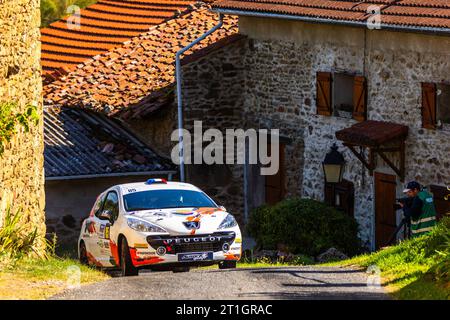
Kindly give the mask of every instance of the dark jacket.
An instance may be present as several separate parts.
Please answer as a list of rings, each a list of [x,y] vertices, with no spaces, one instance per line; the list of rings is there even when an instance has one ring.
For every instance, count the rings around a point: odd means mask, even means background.
[[[422,209],[423,203],[421,199],[417,196],[413,198],[412,203],[410,207],[407,207],[406,204],[403,208],[404,216],[407,218],[411,218],[415,220],[417,220],[419,218],[422,213]]]

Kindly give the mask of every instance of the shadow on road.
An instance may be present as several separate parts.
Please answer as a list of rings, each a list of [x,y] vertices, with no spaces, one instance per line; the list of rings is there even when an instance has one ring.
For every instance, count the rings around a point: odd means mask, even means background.
[[[259,269],[255,269],[248,268],[244,269],[236,269],[233,271],[240,270],[248,270],[252,272],[253,273],[259,274],[266,273],[272,273],[276,274],[285,273],[296,274],[300,273],[309,274],[307,273],[314,274],[345,274],[360,273],[361,271],[362,270],[350,269],[335,270],[337,269],[329,270],[320,270],[316,269],[312,270],[296,269],[277,269],[273,268]]]
[[[240,298],[249,299],[270,299],[293,300],[375,300],[389,300],[389,298],[386,294],[379,292],[360,292],[356,293],[339,291],[326,293],[320,292],[316,293],[309,291],[305,292],[297,291],[287,292],[262,292],[248,293],[240,295]]]
[[[364,288],[362,287],[367,287],[367,283],[329,283],[309,284],[297,284],[283,283],[280,285],[288,287],[301,287],[322,288],[326,288],[345,287],[349,287],[347,288],[354,287],[359,287]]]

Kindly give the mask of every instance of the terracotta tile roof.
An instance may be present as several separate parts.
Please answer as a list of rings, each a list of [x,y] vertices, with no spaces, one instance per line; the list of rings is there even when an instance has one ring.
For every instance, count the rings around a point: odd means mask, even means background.
[[[64,177],[77,177],[89,175],[111,175],[124,173],[143,174],[150,172],[159,172],[172,171],[176,168],[170,161],[157,155],[152,149],[137,138],[118,122],[103,115],[85,110],[66,108],[49,107],[44,109],[44,136],[45,146],[44,157],[45,175],[47,179],[52,179]]]
[[[219,0],[214,2],[213,6],[217,11],[232,14],[239,10],[242,14],[261,13],[267,13],[305,17],[324,22],[329,19],[344,23],[358,23],[365,24],[371,16],[367,13],[369,6],[376,5],[380,7],[381,11],[381,20],[382,26],[387,27],[400,26],[408,28],[417,28],[424,31],[431,31],[428,30],[450,32],[450,0],[371,0],[367,1],[349,0]]]
[[[49,105],[60,105],[87,108],[113,115],[124,117],[144,117],[160,107],[173,103],[175,67],[175,55],[178,50],[195,40],[218,23],[218,15],[210,11],[208,5],[204,5],[198,9],[154,27],[149,32],[140,35],[126,42],[123,46],[115,48],[80,65],[74,70],[60,79],[44,86],[44,104]],[[225,16],[223,27],[205,39],[185,54],[186,57],[194,53],[205,52],[214,44],[226,43],[225,39],[237,35],[237,17]]]
[[[190,8],[196,1],[190,0],[100,0],[80,11],[80,29],[75,29],[68,22],[71,18],[67,17],[51,24],[46,28],[41,29],[42,54],[41,61],[45,81],[49,82],[72,69],[78,64],[94,56],[120,45],[141,33],[146,32],[152,27],[176,16]]]

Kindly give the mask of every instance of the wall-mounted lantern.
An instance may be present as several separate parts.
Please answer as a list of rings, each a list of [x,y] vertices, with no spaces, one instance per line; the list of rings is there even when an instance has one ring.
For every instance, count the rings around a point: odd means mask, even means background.
[[[343,175],[345,164],[345,160],[342,154],[338,150],[336,143],[334,143],[332,147],[330,152],[326,155],[324,161],[322,162],[324,173],[326,183],[338,183],[342,182]]]

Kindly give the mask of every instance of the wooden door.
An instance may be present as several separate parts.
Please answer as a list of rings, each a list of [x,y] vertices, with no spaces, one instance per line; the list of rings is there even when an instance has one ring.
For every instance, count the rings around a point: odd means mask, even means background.
[[[388,245],[388,242],[395,231],[396,227],[396,213],[394,207],[396,196],[396,177],[397,176],[379,173],[375,173],[374,177],[375,181],[375,240],[377,249],[384,246]]]
[[[429,191],[434,194],[433,195],[435,205],[437,213],[437,218],[439,221],[442,217],[446,216],[450,216],[450,191],[447,187],[435,185],[431,185]]]
[[[285,186],[284,188],[285,180],[285,145],[281,143],[279,145],[279,168],[278,172],[274,175],[269,176],[265,176],[265,202],[270,205],[275,204],[284,199],[285,193]],[[269,143],[268,149],[268,153],[272,152],[271,151],[271,147]]]

